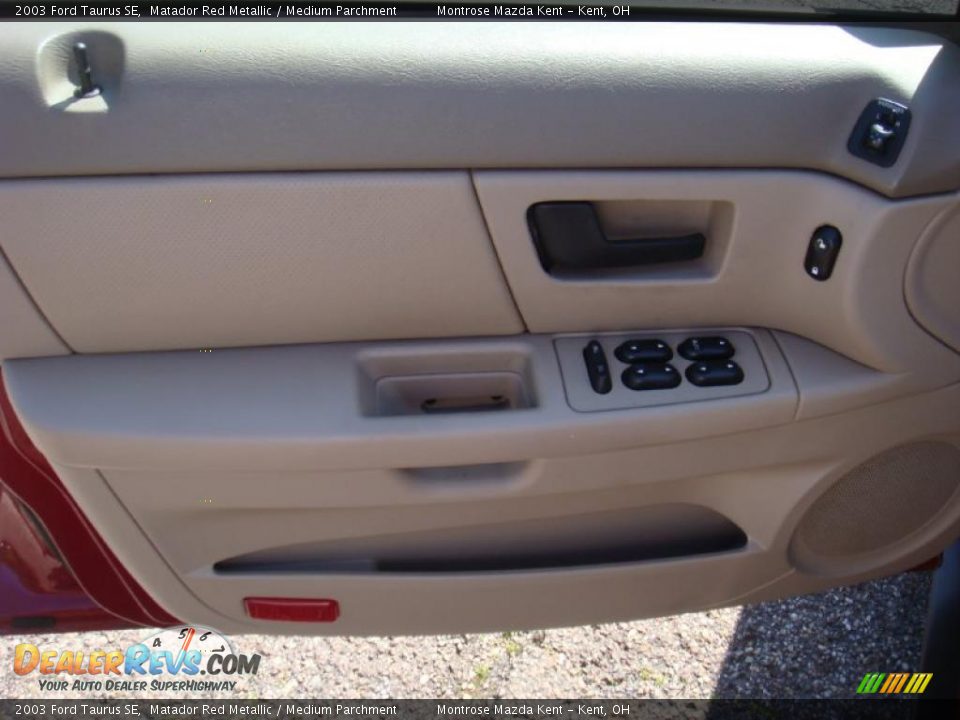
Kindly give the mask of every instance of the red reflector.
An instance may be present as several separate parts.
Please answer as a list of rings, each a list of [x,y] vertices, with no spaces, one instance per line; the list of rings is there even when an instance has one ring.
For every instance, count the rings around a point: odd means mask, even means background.
[[[265,598],[247,597],[244,601],[247,614],[252,618],[267,620],[299,622],[334,622],[339,616],[339,605],[336,600],[326,599],[274,598]]]

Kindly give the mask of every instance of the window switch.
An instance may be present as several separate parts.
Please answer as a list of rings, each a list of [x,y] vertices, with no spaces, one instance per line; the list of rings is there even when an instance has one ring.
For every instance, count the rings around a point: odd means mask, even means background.
[[[622,362],[629,364],[648,362],[669,362],[673,356],[673,352],[668,344],[658,339],[632,339],[624,342],[615,349],[614,353],[616,358]]]
[[[731,360],[721,360],[719,361],[695,362],[688,366],[685,372],[688,381],[699,387],[709,387],[741,384],[745,376],[739,365]]]
[[[681,375],[673,365],[662,363],[641,363],[632,365],[623,371],[621,378],[625,386],[634,391],[669,389],[677,387],[682,381]]]
[[[735,346],[726,338],[718,336],[707,336],[688,338],[678,346],[678,353],[687,360],[696,361],[721,360],[731,358],[735,353]]]

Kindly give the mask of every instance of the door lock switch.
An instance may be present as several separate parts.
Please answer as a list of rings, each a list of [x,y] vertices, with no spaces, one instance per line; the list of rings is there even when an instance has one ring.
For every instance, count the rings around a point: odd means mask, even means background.
[[[621,377],[624,385],[628,388],[635,391],[669,389],[677,387],[682,381],[681,375],[672,364],[661,363],[640,363],[631,365],[624,370]]]
[[[689,382],[700,387],[709,387],[735,385],[740,384],[744,379],[744,372],[737,363],[731,360],[714,360],[703,362],[695,362],[687,367],[685,374]]]
[[[687,338],[678,347],[679,354],[687,360],[696,361],[725,360],[731,358],[735,353],[735,347],[728,339],[720,336],[707,336]]]
[[[612,383],[609,365],[603,348],[598,341],[592,340],[583,348],[583,356],[590,383],[594,391],[599,394],[608,394],[612,389]]]
[[[842,243],[842,235],[838,229],[829,225],[824,225],[815,230],[810,240],[804,263],[804,267],[808,275],[816,281],[826,281],[832,274]]]
[[[670,361],[673,357],[673,352],[668,344],[658,339],[632,339],[624,342],[615,349],[614,353],[616,358],[622,362],[629,364],[652,362],[664,363]]]

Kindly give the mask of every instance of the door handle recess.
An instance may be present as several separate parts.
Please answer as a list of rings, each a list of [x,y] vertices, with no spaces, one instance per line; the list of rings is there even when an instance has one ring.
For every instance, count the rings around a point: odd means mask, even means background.
[[[543,202],[531,206],[528,212],[528,221],[542,266],[547,272],[609,269],[693,260],[704,255],[705,237],[700,233],[671,237],[610,241],[603,232],[593,205],[588,202]]]

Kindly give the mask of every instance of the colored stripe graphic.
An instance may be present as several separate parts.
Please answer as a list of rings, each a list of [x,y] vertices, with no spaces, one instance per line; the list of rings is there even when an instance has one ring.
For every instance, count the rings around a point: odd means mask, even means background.
[[[910,673],[901,673],[899,679],[899,680],[895,688],[890,691],[899,694],[907,681],[910,676]]]
[[[920,681],[921,674],[914,673],[911,677],[909,681],[904,689],[904,694],[911,694],[916,686],[918,688],[922,681]]]
[[[932,679],[932,673],[866,673],[856,689],[856,694],[922,694]]]
[[[893,673],[888,676],[886,681],[883,685],[880,691],[881,694],[888,694],[894,692],[900,678],[900,674]]]

